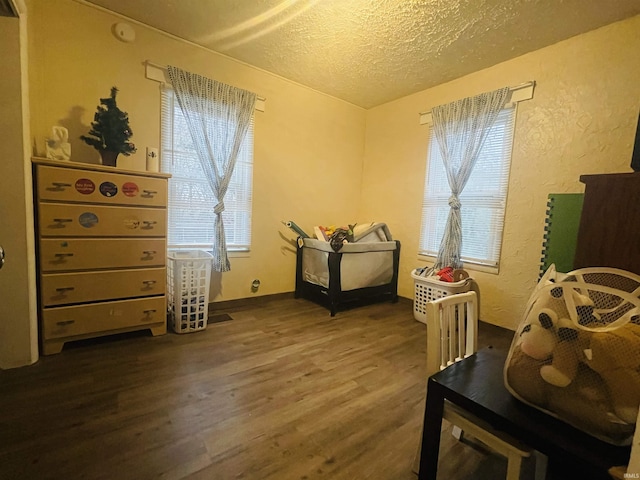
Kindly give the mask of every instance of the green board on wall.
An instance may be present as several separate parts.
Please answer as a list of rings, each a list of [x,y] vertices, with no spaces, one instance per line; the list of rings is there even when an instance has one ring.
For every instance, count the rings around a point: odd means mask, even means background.
[[[573,265],[584,194],[579,193],[548,194],[547,210],[545,222],[540,274],[542,275],[551,264],[555,264],[556,270],[565,273],[573,270]]]

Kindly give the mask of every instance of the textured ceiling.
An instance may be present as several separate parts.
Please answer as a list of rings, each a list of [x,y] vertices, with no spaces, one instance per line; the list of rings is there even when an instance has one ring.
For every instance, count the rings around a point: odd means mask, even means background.
[[[369,108],[442,83],[613,22],[640,14],[640,0],[151,0],[86,0],[91,3],[320,91],[362,107]]]

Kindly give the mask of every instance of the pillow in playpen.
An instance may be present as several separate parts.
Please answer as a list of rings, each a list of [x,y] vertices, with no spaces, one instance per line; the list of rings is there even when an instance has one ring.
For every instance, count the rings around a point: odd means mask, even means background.
[[[552,265],[539,282],[527,305],[521,322],[515,334],[504,369],[505,386],[514,396],[524,402],[550,414],[598,438],[616,445],[631,444],[640,403],[640,297],[640,276],[621,270],[602,267],[586,268],[563,274],[556,273]]]

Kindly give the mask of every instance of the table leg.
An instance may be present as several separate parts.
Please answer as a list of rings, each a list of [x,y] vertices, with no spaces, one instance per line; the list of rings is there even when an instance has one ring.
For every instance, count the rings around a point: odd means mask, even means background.
[[[418,476],[419,480],[436,480],[437,473],[440,439],[442,424],[442,417],[444,405],[444,398],[436,382],[429,380],[428,384],[424,420],[422,441],[419,474]]]

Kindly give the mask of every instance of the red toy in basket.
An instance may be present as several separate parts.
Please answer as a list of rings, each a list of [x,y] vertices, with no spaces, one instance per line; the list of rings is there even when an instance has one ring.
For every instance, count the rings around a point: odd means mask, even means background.
[[[437,272],[436,274],[439,278],[442,281],[452,283],[454,280],[453,275],[453,271],[454,271],[452,267],[445,267]]]

